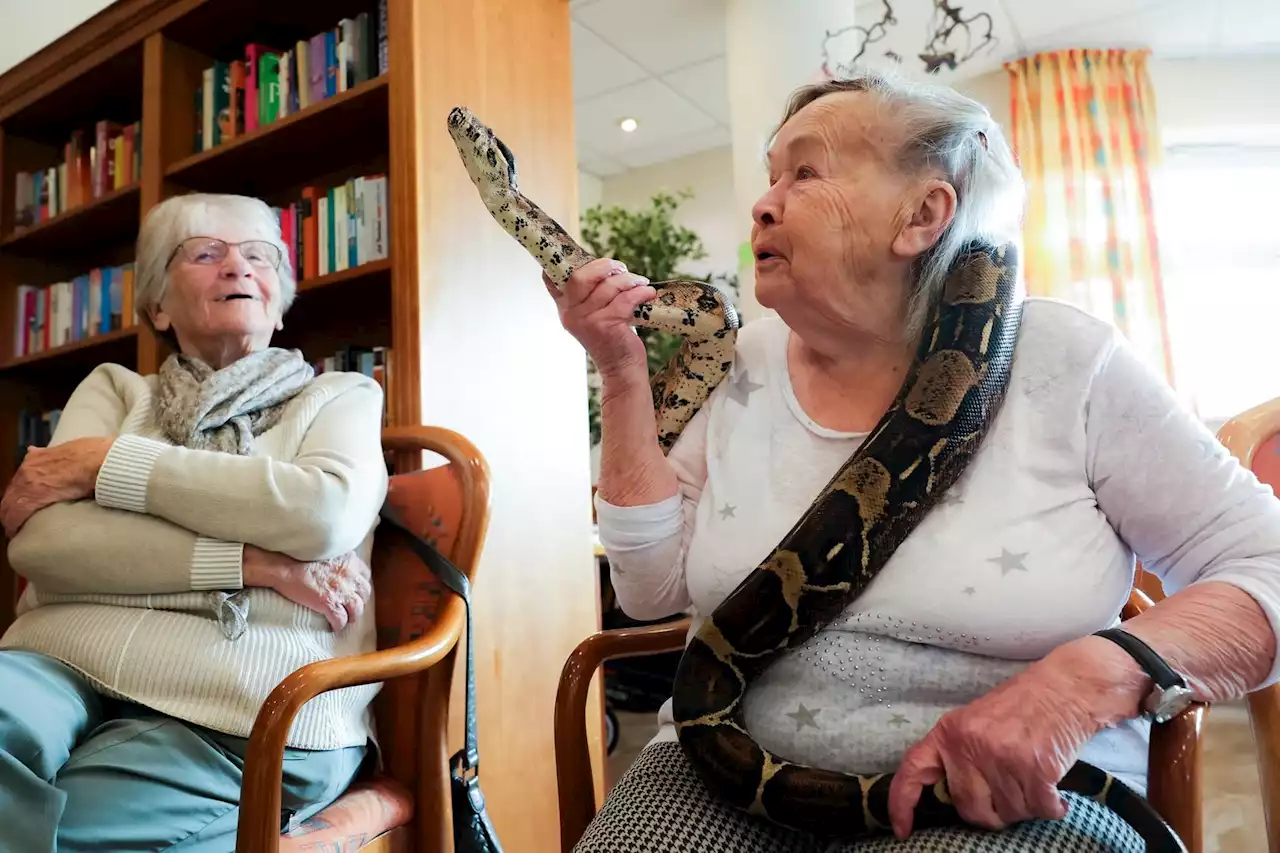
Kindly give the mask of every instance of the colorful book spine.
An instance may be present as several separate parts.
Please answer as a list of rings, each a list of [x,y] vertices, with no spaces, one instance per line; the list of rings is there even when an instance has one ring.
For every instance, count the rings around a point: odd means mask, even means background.
[[[18,285],[16,289],[16,323],[14,352],[16,356],[29,355],[123,328],[123,299],[125,291],[133,285],[133,264],[96,268],[68,280],[42,286]]]

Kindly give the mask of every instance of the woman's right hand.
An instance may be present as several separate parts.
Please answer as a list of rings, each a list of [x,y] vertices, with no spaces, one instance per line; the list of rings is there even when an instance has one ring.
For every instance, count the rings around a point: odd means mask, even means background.
[[[333,631],[337,632],[359,619],[372,592],[370,567],[353,551],[331,560],[301,562],[284,555],[245,544],[243,548],[242,571],[244,586],[268,587],[289,600],[325,616]]]
[[[597,369],[605,379],[634,370],[643,370],[647,379],[646,352],[643,342],[631,328],[636,307],[657,295],[647,278],[627,272],[624,263],[608,258],[598,258],[574,271],[561,291],[544,273],[543,281],[556,302],[563,327],[581,343],[595,363]]]

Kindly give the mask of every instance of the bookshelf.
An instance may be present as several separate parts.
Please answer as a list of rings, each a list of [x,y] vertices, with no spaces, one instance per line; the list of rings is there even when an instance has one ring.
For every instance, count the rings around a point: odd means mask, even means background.
[[[348,347],[391,350],[386,416],[391,425],[429,423],[457,430],[478,444],[493,470],[493,509],[475,596],[480,734],[486,753],[485,793],[504,845],[513,852],[559,849],[551,710],[561,666],[575,644],[599,626],[597,583],[590,545],[591,518],[585,380],[581,350],[563,332],[531,258],[490,220],[462,167],[444,123],[450,107],[465,103],[493,125],[518,154],[522,186],[568,228],[578,227],[569,18],[567,0],[329,0],[267,4],[254,0],[119,0],[0,76],[0,479],[6,484],[19,459],[19,444],[61,407],[88,371],[107,361],[152,374],[169,354],[163,342],[133,318],[131,275],[103,272],[128,268],[142,216],[166,197],[194,191],[247,193],[285,210],[305,195],[385,175],[386,254],[308,271],[274,344],[299,348],[315,362]],[[250,43],[285,52],[311,40],[345,19],[377,21],[380,1],[386,7],[386,69],[289,109],[203,148],[205,69],[245,59]],[[60,285],[77,326],[27,347],[20,341],[20,289]],[[108,158],[119,171],[93,185],[100,127],[131,128],[127,144]],[[16,579],[0,553],[0,630],[12,620]],[[64,203],[33,213],[29,203],[39,174]],[[602,725],[591,725],[599,794],[603,768]],[[450,742],[460,744],[461,696],[455,680]],[[84,311],[85,278],[97,310]],[[79,160],[89,146],[96,152],[88,168]]]

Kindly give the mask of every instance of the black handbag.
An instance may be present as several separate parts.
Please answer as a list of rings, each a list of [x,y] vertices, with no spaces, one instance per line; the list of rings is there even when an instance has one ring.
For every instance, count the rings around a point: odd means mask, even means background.
[[[390,507],[384,505],[380,513],[383,520],[406,535],[413,551],[447,588],[464,600],[466,615],[465,686],[465,745],[450,760],[450,776],[454,845],[456,853],[502,853],[502,847],[487,812],[484,797],[480,787],[478,745],[476,722],[472,611],[469,579],[430,543],[405,525]]]

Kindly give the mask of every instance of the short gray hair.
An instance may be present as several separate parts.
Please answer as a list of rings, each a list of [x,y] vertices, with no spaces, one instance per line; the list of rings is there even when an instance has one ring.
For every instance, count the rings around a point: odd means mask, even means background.
[[[232,221],[249,230],[256,238],[274,243],[281,250],[282,260],[278,271],[283,314],[289,309],[296,295],[296,274],[290,262],[288,250],[283,240],[277,216],[267,204],[259,199],[241,195],[191,193],[168,198],[147,212],[139,232],[135,258],[134,304],[139,319],[151,326],[149,310],[160,305],[169,284],[168,261],[178,244],[192,236],[212,236],[221,223]]]
[[[944,280],[950,267],[969,242],[980,239],[999,245],[1019,239],[1025,191],[1022,175],[1001,129],[983,105],[946,86],[910,81],[872,70],[859,70],[850,76],[805,86],[795,91],[787,104],[782,125],[806,106],[827,95],[842,92],[867,92],[878,96],[887,113],[906,130],[897,163],[908,175],[935,168],[952,185],[958,198],[954,218],[930,250],[917,259],[915,287],[909,297],[907,331],[913,338],[922,331],[929,313],[942,297]]]

